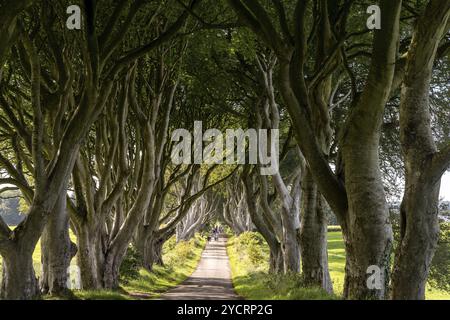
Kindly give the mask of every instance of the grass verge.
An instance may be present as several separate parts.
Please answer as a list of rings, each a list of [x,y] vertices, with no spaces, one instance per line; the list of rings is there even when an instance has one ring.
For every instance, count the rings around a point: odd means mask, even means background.
[[[163,248],[163,256],[164,266],[155,265],[152,272],[142,269],[139,270],[139,275],[131,279],[123,279],[121,282],[121,290],[117,291],[74,291],[76,298],[84,300],[133,300],[152,299],[156,298],[162,293],[178,285],[188,278],[193,273],[197,266],[206,243],[205,239],[197,234],[192,240],[176,243],[174,236],[166,242]]]
[[[330,295],[320,288],[304,288],[301,284],[301,278],[298,274],[282,275],[274,275],[268,273],[269,250],[263,239],[258,233],[250,232],[246,232],[237,237],[230,238],[227,245],[227,252],[230,258],[232,277],[233,284],[237,294],[248,300],[320,300],[337,299],[338,297],[334,295]]]

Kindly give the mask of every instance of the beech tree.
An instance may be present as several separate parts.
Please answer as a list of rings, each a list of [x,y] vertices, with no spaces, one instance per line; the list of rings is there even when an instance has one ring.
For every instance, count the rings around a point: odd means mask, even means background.
[[[389,259],[392,243],[392,235],[378,161],[378,147],[384,108],[388,98],[393,79],[399,28],[401,2],[380,1],[383,28],[374,32],[372,63],[365,87],[360,95],[354,97],[355,103],[341,136],[340,150],[343,167],[337,169],[335,174],[329,165],[318,131],[323,133],[328,123],[328,111],[321,112],[310,96],[315,97],[314,89],[326,85],[327,76],[332,72],[334,63],[341,54],[342,40],[333,35],[345,34],[345,20],[349,13],[352,2],[348,1],[336,9],[337,2],[332,9],[327,1],[320,1],[320,17],[323,41],[330,39],[328,46],[335,49],[326,53],[327,67],[322,66],[316,74],[306,80],[305,70],[308,38],[306,27],[309,1],[298,1],[295,5],[292,29],[288,23],[285,7],[279,2],[274,2],[274,8],[277,15],[281,32],[275,27],[275,23],[266,10],[258,1],[247,1],[232,0],[227,1],[242,21],[266,44],[275,52],[279,61],[279,84],[282,95],[292,120],[296,138],[310,171],[321,192],[339,219],[343,231],[346,248],[346,275],[344,296],[350,298],[382,298],[386,296],[389,274]],[[380,290],[370,290],[366,285],[366,270],[371,265],[376,265],[380,268],[384,284]],[[316,123],[323,123],[317,129]]]
[[[394,299],[424,299],[426,282],[437,243],[439,231],[438,213],[440,180],[443,174],[450,165],[450,145],[449,141],[439,151],[432,133],[429,99],[433,67],[442,38],[449,31],[450,1],[430,1],[417,21],[407,55],[406,69],[401,91],[400,114],[400,132],[402,151],[405,163],[405,190],[400,211],[401,215],[401,239],[396,254],[392,283],[392,294]]]
[[[32,114],[32,128],[27,132],[22,130],[22,138],[26,141],[33,160],[33,175],[35,182],[31,205],[26,220],[13,230],[1,221],[1,254],[4,259],[3,279],[1,287],[1,297],[9,299],[29,299],[38,295],[39,291],[32,263],[32,253],[57,202],[66,188],[82,142],[95,120],[101,113],[113,88],[115,77],[131,63],[169,39],[182,27],[188,16],[186,10],[159,36],[144,44],[124,52],[120,59],[111,55],[121,44],[137,13],[143,6],[144,2],[135,2],[127,13],[124,13],[125,5],[118,5],[113,13],[105,20],[109,22],[102,31],[96,25],[97,2],[86,1],[84,8],[85,15],[83,33],[83,37],[77,39],[76,45],[80,50],[80,56],[74,55],[67,61],[60,55],[56,62],[58,79],[70,72],[75,72],[77,66],[82,70],[84,77],[80,87],[76,89],[76,98],[73,97],[75,89],[70,81],[65,87],[60,87],[58,93],[61,98],[72,95],[76,106],[68,111],[66,99],[59,99],[60,119],[64,119],[64,125],[61,129],[61,138],[54,137],[58,141],[57,148],[49,159],[45,159],[44,146],[45,133],[49,130],[44,122],[42,102],[45,89],[41,89],[42,78],[46,79],[47,72],[42,70],[42,54],[37,51],[35,42],[39,39],[31,39],[27,29],[23,29],[21,39],[27,53],[31,72],[30,83]],[[112,27],[116,21],[122,14],[127,17],[117,29]],[[10,121],[21,129],[20,123],[14,114],[10,114]],[[7,108],[3,102],[2,108]],[[78,65],[82,61],[82,66]]]
[[[225,222],[233,231],[237,235],[247,231],[252,231],[253,223],[248,208],[245,191],[242,182],[241,184],[238,175],[234,175],[227,181],[226,186],[226,199],[223,204],[222,216]]]
[[[208,192],[201,197],[190,207],[189,211],[186,215],[176,227],[176,235],[177,241],[183,240],[186,241],[190,240],[198,231],[202,230],[204,226],[214,218],[217,213],[217,195],[212,194],[211,192]]]

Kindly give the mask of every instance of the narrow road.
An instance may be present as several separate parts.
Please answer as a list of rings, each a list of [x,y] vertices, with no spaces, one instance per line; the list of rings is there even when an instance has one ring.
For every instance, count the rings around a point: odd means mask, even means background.
[[[225,247],[226,241],[226,237],[220,237],[218,241],[211,241],[207,244],[197,268],[193,274],[188,279],[178,286],[168,291],[159,298],[163,300],[235,300],[239,299],[232,286],[229,262]]]

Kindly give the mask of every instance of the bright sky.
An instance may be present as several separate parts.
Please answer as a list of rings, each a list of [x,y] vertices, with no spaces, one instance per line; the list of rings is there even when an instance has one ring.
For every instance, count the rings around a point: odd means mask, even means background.
[[[442,178],[441,182],[440,195],[441,198],[444,198],[444,200],[450,201],[450,172],[446,172]]]

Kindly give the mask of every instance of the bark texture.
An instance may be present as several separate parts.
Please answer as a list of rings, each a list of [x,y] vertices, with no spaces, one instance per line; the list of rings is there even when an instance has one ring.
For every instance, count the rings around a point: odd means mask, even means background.
[[[306,171],[302,181],[302,187],[303,191],[302,200],[302,208],[300,234],[300,242],[302,253],[302,274],[304,281],[307,286],[319,286],[329,293],[333,293],[333,289],[328,267],[327,240],[327,220],[324,208],[324,202],[310,173]]]
[[[382,29],[374,31],[373,47],[370,71],[362,93],[354,96],[354,105],[342,131],[340,146],[344,167],[343,176],[335,174],[331,168],[314,126],[313,112],[309,94],[314,86],[333,71],[333,56],[327,57],[327,62],[319,73],[307,79],[305,69],[308,57],[308,38],[306,31],[308,1],[298,1],[294,13],[294,35],[290,33],[283,5],[279,3],[277,10],[282,26],[282,34],[278,31],[265,8],[257,1],[227,0],[230,5],[246,25],[265,43],[276,53],[280,64],[278,81],[282,95],[292,121],[297,142],[320,192],[338,217],[343,230],[347,257],[344,296],[351,299],[382,299],[386,297],[389,274],[389,259],[392,242],[392,234],[378,160],[378,151],[380,132],[385,104],[388,99],[393,79],[397,45],[399,36],[399,25],[401,1],[380,0]],[[373,265],[379,266],[383,283],[382,288],[377,290],[369,289],[366,283],[368,267]],[[337,29],[342,25],[345,14],[333,21],[333,26]],[[336,6],[337,2],[320,1],[321,6]],[[322,10],[321,19],[331,19],[326,10]],[[340,40],[333,55],[339,55]],[[348,8],[342,8],[343,12],[348,12]]]
[[[68,271],[72,258],[76,255],[76,245],[70,240],[69,233],[69,218],[66,207],[66,196],[65,193],[59,197],[41,238],[42,258],[41,257],[42,267],[42,275],[40,281],[41,293],[60,296],[69,295],[69,291],[67,287]]]
[[[16,248],[7,254],[2,254],[3,258],[3,266],[2,283],[0,289],[0,298],[6,300],[30,300],[36,298],[39,294],[39,284],[34,272],[32,256],[32,251],[19,254],[17,252],[18,248]]]
[[[405,191],[401,207],[401,224],[400,241],[396,254],[392,285],[392,299],[425,299],[425,288],[431,262],[436,248],[439,235],[438,209],[440,182],[443,173],[450,164],[450,156],[448,150],[438,151],[432,133],[430,119],[429,97],[433,66],[440,41],[448,30],[448,23],[450,15],[450,0],[430,1],[416,26],[407,56],[406,71],[401,93],[400,118],[400,126],[402,150],[405,161]]]

